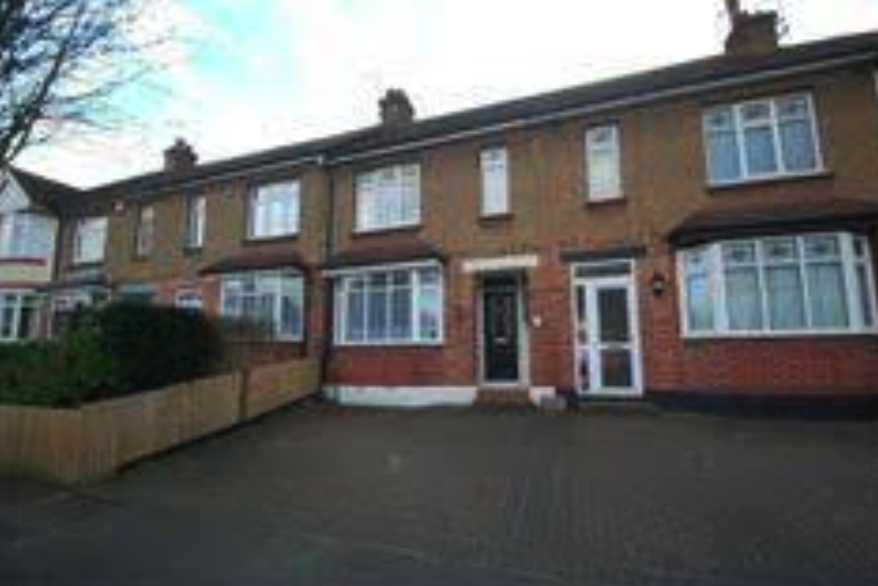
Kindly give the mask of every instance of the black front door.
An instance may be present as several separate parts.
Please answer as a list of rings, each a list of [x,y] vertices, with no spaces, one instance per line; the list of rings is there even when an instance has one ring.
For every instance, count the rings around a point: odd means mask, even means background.
[[[505,284],[499,285],[486,284],[482,294],[482,305],[483,327],[482,331],[483,343],[484,377],[486,382],[518,382],[520,377],[519,364],[520,328],[518,290],[514,285]]]

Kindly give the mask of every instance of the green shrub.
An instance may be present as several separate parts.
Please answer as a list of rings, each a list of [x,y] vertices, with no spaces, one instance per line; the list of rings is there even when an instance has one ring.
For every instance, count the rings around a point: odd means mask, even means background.
[[[200,312],[167,307],[120,302],[111,304],[92,315],[104,352],[115,366],[114,394],[123,394],[151,389],[208,375],[216,371],[223,358],[223,345],[219,327]]]
[[[0,347],[0,403],[48,406],[72,406],[102,396],[115,386],[116,374],[112,359],[103,352],[98,333],[94,328],[83,327],[67,335],[58,342],[33,342]]]
[[[169,308],[116,302],[100,310],[79,312],[71,322],[71,326],[58,341],[28,343],[0,346],[0,403],[49,406],[73,406],[93,400],[126,395],[212,374],[222,363],[224,352],[219,328],[201,313]]]

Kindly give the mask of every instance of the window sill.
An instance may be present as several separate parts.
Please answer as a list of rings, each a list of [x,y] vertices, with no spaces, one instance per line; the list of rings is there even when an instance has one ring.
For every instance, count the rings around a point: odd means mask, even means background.
[[[44,266],[48,264],[48,259],[46,258],[23,256],[5,256],[0,258],[0,265],[16,265],[14,264],[37,266]]]
[[[354,238],[362,238],[386,236],[395,234],[416,233],[420,231],[422,227],[421,223],[408,225],[368,230],[355,229],[350,235]]]
[[[98,269],[104,267],[104,260],[97,260],[93,261],[73,261],[67,266],[67,270],[81,270]]]
[[[514,216],[510,211],[505,213],[502,213],[486,215],[480,215],[478,219],[478,223],[483,226],[488,227],[499,225],[504,225],[512,222]]]
[[[720,193],[753,187],[768,186],[798,181],[819,180],[828,180],[833,178],[833,173],[827,170],[820,169],[815,171],[803,173],[776,175],[719,183],[707,183],[706,190],[710,193]]]
[[[203,252],[203,246],[184,246],[182,249],[182,254],[186,257],[200,257]]]
[[[249,236],[245,237],[243,241],[243,245],[248,246],[257,246],[265,244],[280,243],[289,243],[296,242],[299,238],[299,233],[293,233],[289,234],[265,237]]]
[[[371,350],[380,351],[394,348],[407,349],[413,349],[436,350],[442,349],[444,345],[443,341],[433,342],[375,342],[371,343],[367,342],[339,342],[337,341],[332,344],[338,348],[344,349],[365,350]]]
[[[586,199],[584,206],[587,209],[597,209],[627,206],[628,200],[623,194],[618,196],[610,197],[599,199]]]
[[[765,342],[776,341],[804,339],[808,340],[819,339],[873,337],[878,336],[878,329],[865,329],[863,330],[837,330],[815,331],[775,332],[752,332],[704,334],[686,334],[682,336],[684,343],[713,342],[767,341]]]

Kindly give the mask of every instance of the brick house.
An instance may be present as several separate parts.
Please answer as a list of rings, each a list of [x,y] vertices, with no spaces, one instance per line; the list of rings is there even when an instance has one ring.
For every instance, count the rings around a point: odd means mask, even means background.
[[[878,33],[869,33],[780,48],[775,13],[744,13],[730,3],[732,30],[721,55],[594,84],[418,121],[405,93],[393,89],[381,100],[379,125],[337,136],[202,166],[190,147],[181,141],[165,153],[165,170],[91,190],[80,214],[65,221],[65,250],[88,219],[108,217],[106,256],[95,264],[59,263],[59,284],[88,276],[118,296],[200,307],[210,312],[260,318],[270,323],[277,341],[266,352],[319,355],[324,362],[326,393],[346,402],[405,404],[470,403],[478,396],[534,398],[560,393],[589,397],[648,397],[656,399],[781,399],[878,402],[878,330],[875,283],[875,245],[878,222]]]

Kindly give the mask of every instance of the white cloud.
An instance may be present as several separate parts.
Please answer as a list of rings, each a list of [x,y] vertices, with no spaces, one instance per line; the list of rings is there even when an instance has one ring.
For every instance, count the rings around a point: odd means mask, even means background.
[[[30,154],[25,161],[56,176],[73,182],[92,183],[139,171],[154,169],[159,163],[160,150],[179,134],[191,139],[205,159],[223,157],[375,122],[378,98],[386,86],[405,87],[411,94],[421,115],[429,115],[584,82],[718,52],[725,32],[720,0],[676,0],[672,2],[644,2],[640,0],[478,0],[269,0],[259,4],[269,22],[269,38],[212,23],[181,0],[162,0],[161,19],[193,43],[174,46],[163,84],[171,94],[165,97],[146,91],[139,99],[163,104],[160,113],[125,132],[97,138],[76,137]],[[780,4],[790,28],[789,41],[800,41],[878,27],[878,4],[873,0],[754,0],[744,6]],[[234,64],[228,75],[196,68],[195,52],[206,46],[220,47]],[[223,6],[252,5],[244,0],[224,0]]]

